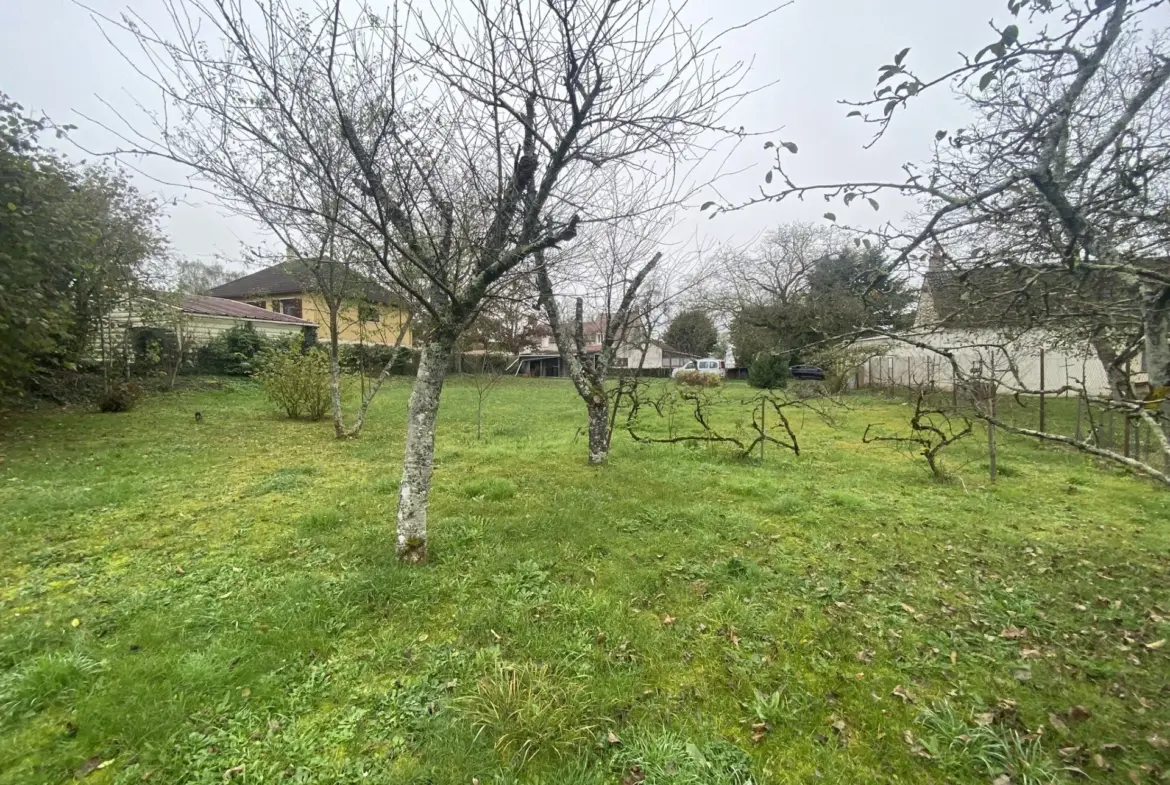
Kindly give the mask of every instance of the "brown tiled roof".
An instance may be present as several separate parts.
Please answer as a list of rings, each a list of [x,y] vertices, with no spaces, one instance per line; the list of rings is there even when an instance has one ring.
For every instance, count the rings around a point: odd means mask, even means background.
[[[1136,300],[1117,277],[1098,271],[1035,270],[1026,267],[1005,265],[962,270],[931,270],[924,276],[923,295],[929,295],[933,310],[933,325],[945,327],[968,328],[1002,328],[1070,324],[1107,312],[1115,319],[1127,316],[1132,301],[1133,316],[1138,316]]]
[[[317,289],[313,274],[303,264],[295,262],[285,262],[255,272],[214,288],[209,293],[216,297],[235,299],[310,292]],[[352,280],[351,287],[368,301],[388,304],[400,302],[390,291],[350,269],[344,271],[345,278]]]
[[[184,312],[194,314],[286,323],[304,326],[316,326],[313,322],[286,314],[278,313],[244,303],[217,297],[184,294],[181,298],[181,307]]]

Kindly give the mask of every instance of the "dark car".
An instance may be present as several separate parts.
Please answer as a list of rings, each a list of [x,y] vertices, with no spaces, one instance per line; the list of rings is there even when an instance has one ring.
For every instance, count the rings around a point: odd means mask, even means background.
[[[825,377],[824,371],[818,367],[807,365],[797,365],[789,367],[792,378],[799,380],[814,380],[823,381]]]

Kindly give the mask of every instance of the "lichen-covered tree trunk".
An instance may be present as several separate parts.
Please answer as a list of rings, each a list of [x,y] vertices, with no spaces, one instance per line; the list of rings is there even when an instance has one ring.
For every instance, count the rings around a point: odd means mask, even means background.
[[[610,445],[609,412],[608,398],[604,392],[598,393],[594,391],[586,401],[588,414],[589,460],[590,465],[600,465],[605,463],[607,459]]]
[[[408,420],[402,478],[400,483],[397,516],[397,555],[400,562],[411,564],[421,564],[427,561],[427,504],[433,466],[435,430],[441,392],[454,344],[453,338],[441,336],[432,339],[422,348],[417,374],[408,405]]]
[[[1170,385],[1170,287],[1159,287],[1156,291],[1147,293],[1143,316],[1145,332],[1145,359],[1151,389],[1165,391]],[[1163,432],[1170,438],[1170,395],[1165,395],[1161,407]]]

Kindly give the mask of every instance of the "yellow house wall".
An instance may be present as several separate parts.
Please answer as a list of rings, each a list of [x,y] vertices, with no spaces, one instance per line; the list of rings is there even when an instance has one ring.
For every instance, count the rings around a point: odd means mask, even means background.
[[[407,316],[405,311],[394,306],[372,303],[370,307],[376,307],[380,315],[379,323],[360,322],[358,318],[358,304],[343,305],[339,315],[339,342],[393,345]],[[281,299],[300,299],[302,303],[302,317],[318,325],[318,339],[323,342],[330,339],[328,307],[322,298],[305,293],[276,297],[270,296],[264,300],[268,310],[277,310]],[[412,331],[408,328],[402,340],[402,347],[412,347]],[[257,298],[241,298],[242,302],[257,303],[261,301]]]

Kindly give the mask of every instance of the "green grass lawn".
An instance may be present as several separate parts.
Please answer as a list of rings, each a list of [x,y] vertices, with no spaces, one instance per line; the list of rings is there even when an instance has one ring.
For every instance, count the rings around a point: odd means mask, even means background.
[[[932,483],[920,458],[860,440],[867,424],[905,421],[903,402],[852,397],[834,427],[798,414],[800,457],[772,448],[761,466],[722,449],[636,444],[619,432],[608,467],[587,468],[583,407],[566,382],[514,379],[488,399],[483,441],[475,441],[473,387],[455,381],[444,392],[430,520],[430,566],[404,569],[394,562],[394,514],[408,389],[402,380],[378,398],[362,441],[338,444],[328,423],[285,422],[247,383],[154,396],[126,415],[56,411],[0,417],[0,783],[359,783],[747,783],[990,782],[1007,772],[1013,782],[1163,782],[1170,764],[1170,627],[1170,493],[1067,452],[1005,438],[998,484],[988,487],[981,434],[942,459],[960,479]]]

